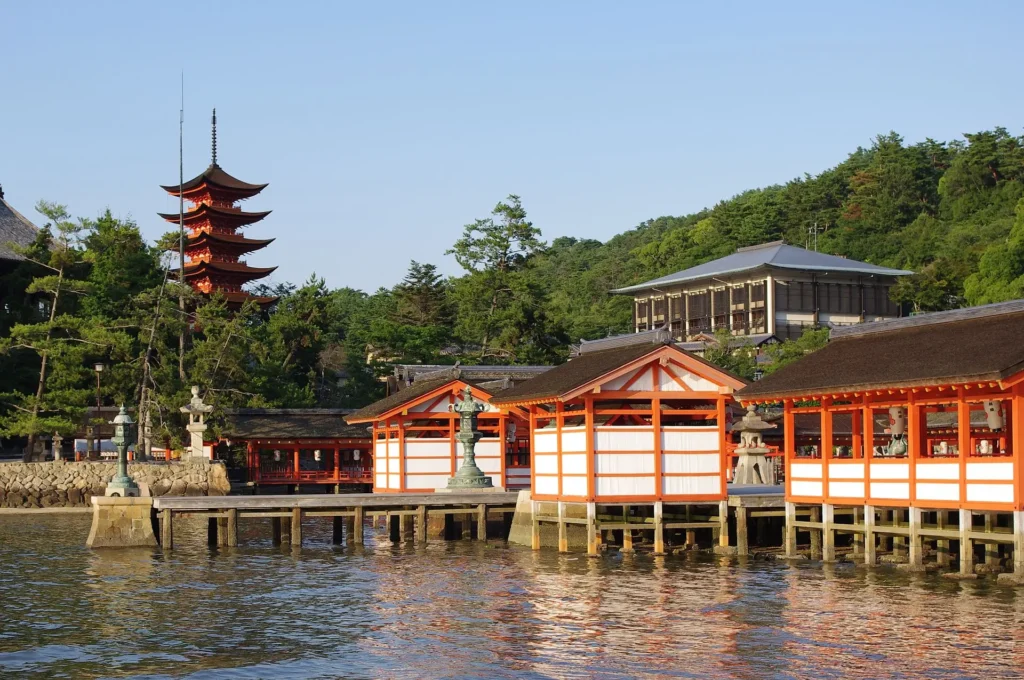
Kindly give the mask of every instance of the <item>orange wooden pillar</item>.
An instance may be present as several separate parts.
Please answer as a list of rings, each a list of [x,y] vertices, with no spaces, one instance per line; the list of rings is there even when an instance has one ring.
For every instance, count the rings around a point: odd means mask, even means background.
[[[334,480],[336,483],[340,482],[341,477],[340,462],[340,449],[336,444],[333,451],[334,467]]]

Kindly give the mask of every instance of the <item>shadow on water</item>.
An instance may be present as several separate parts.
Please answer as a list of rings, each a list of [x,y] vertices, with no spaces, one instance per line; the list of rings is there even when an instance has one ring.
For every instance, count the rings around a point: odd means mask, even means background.
[[[597,559],[466,542],[391,545],[384,535],[368,530],[365,547],[332,547],[330,523],[310,520],[303,533],[308,542],[301,550],[271,546],[269,522],[242,523],[242,548],[208,549],[203,521],[176,525],[176,550],[89,551],[83,547],[89,520],[83,516],[19,516],[0,520],[0,678],[180,677],[205,678],[448,677],[909,678],[1015,677],[1022,662],[1022,599],[1015,591],[984,581],[964,583],[882,569],[743,561],[702,555],[659,557],[610,553]]]

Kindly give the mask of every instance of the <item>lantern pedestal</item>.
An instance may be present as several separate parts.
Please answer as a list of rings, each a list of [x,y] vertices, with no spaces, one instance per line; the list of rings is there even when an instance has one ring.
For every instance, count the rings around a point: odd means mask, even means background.
[[[111,496],[105,497],[93,496],[92,500],[93,510],[93,522],[86,545],[91,548],[113,548],[154,547],[158,545],[154,529],[153,510],[153,499],[149,497],[121,497]]]

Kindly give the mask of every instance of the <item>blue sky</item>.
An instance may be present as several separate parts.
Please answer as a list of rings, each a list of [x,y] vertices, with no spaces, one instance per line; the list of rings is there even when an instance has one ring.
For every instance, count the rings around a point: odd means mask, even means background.
[[[1024,102],[1018,45],[1024,10],[1022,3],[859,2],[847,3],[524,2],[496,3],[32,2],[0,1],[4,102],[0,110],[0,180],[8,200],[32,219],[38,198],[65,202],[76,215],[93,216],[105,208],[135,219],[150,239],[169,228],[154,213],[176,210],[176,202],[158,188],[177,181],[179,79],[185,74],[185,179],[209,164],[209,109],[218,108],[219,164],[240,179],[271,185],[246,207],[275,211],[248,234],[279,239],[249,263],[281,266],[272,280],[300,282],[315,271],[332,285],[372,289],[399,281],[411,259],[437,263],[446,274],[459,269],[444,253],[469,223],[515,192],[547,239],[567,235],[605,240],[652,217],[690,213],[745,190],[824,170],[879,133],[895,130],[909,140],[942,139],[1001,125],[1020,135]]]

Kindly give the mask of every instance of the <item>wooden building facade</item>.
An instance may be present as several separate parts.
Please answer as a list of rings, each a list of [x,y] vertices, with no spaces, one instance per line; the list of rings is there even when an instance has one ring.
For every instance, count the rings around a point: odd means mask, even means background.
[[[528,410],[533,454],[532,500],[589,503],[717,502],[726,499],[726,440],[727,412],[734,391],[747,383],[670,344],[643,342],[609,349],[586,349],[576,358],[492,399],[492,403],[505,408],[522,408]]]
[[[973,542],[1019,543],[1014,557],[1024,571],[1024,475],[1021,468],[1024,451],[1024,327],[1024,301],[1005,303],[835,330],[828,346],[752,384],[737,395],[742,402],[783,407],[787,513],[799,506],[820,506],[820,522],[811,527],[826,533],[823,550],[826,559],[834,556],[833,527],[836,508],[852,508],[857,543],[866,532],[874,532],[882,513],[894,516],[902,542],[907,536],[910,562],[920,564],[923,539],[931,535],[941,541],[959,536],[962,572],[973,565]],[[974,528],[976,514],[989,527],[1007,526],[1013,533],[978,535]],[[794,549],[796,527],[790,527],[786,547]],[[874,540],[864,547],[867,560],[874,561]],[[815,419],[821,427],[797,427],[800,420]]]
[[[461,378],[459,369],[453,369],[438,377],[419,380],[399,391],[348,416],[349,424],[371,426],[374,451],[373,492],[432,492],[447,485],[447,480],[455,474],[463,458],[462,445],[456,438],[460,417],[450,409],[468,384],[477,400],[487,404],[498,391],[510,384],[503,381],[475,382]],[[521,409],[490,406],[479,417],[479,428],[484,434],[475,449],[476,463],[485,474],[493,477],[494,484],[509,490],[529,488],[531,466],[527,414]]]

